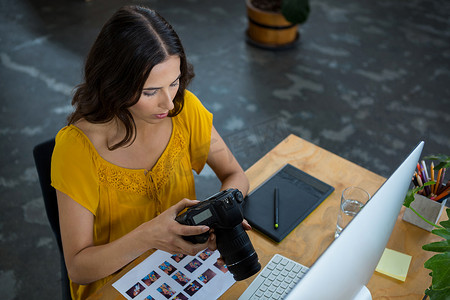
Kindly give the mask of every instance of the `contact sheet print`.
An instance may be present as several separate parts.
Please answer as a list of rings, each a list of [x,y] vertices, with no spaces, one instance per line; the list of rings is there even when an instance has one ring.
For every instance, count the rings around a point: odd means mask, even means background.
[[[181,255],[177,254],[173,255],[164,251],[158,250],[151,255],[145,260],[131,270],[113,284],[113,287],[121,293],[126,299],[133,300],[142,300],[209,299],[216,299],[235,283],[232,275],[225,266],[217,265],[217,259],[221,254],[217,251],[206,250],[200,252],[195,256]]]

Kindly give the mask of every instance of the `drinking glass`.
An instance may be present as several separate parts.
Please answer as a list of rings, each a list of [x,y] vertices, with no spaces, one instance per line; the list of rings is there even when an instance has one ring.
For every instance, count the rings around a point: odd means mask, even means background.
[[[335,238],[337,238],[352,219],[361,209],[367,202],[370,198],[369,193],[360,187],[352,186],[345,189],[342,193],[340,206],[335,234]]]

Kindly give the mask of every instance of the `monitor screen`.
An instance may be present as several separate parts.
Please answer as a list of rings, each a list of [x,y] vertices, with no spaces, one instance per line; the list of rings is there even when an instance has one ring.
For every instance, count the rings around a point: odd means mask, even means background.
[[[298,299],[371,299],[370,291],[365,287],[372,275],[382,255],[394,227],[412,178],[416,165],[420,158],[424,142],[420,143],[397,169],[385,182],[358,214],[347,226],[341,234],[316,261],[305,276],[291,291],[286,298],[291,300]]]

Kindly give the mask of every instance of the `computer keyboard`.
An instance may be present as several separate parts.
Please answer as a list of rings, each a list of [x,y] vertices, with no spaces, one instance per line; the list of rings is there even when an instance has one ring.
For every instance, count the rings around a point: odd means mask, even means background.
[[[239,300],[244,300],[277,299],[283,299],[300,280],[305,275],[309,269],[306,267],[279,254],[275,254],[269,262],[253,281],[240,297]]]

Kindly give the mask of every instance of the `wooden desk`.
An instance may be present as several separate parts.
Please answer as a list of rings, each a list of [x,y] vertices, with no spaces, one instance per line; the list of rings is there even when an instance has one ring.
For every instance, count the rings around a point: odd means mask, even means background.
[[[335,231],[341,191],[346,187],[353,185],[359,186],[365,189],[372,195],[386,179],[338,156],[293,135],[290,135],[251,167],[246,172],[250,182],[250,190],[254,189],[273,173],[287,163],[291,164],[334,187],[335,191],[309,216],[291,233],[279,245],[255,231],[249,232],[249,236],[258,254],[262,267],[264,267],[276,252],[310,267],[314,262],[333,241]],[[422,299],[424,292],[431,282],[430,271],[423,267],[424,262],[434,254],[423,250],[421,246],[432,241],[436,241],[440,238],[422,229],[401,220],[402,210],[386,247],[412,256],[412,260],[406,281],[401,282],[375,272],[368,285],[374,299]],[[125,299],[110,285],[116,280],[145,258],[148,254],[141,257],[129,265],[112,280],[89,299]],[[219,299],[237,299],[257,275],[235,284]]]

